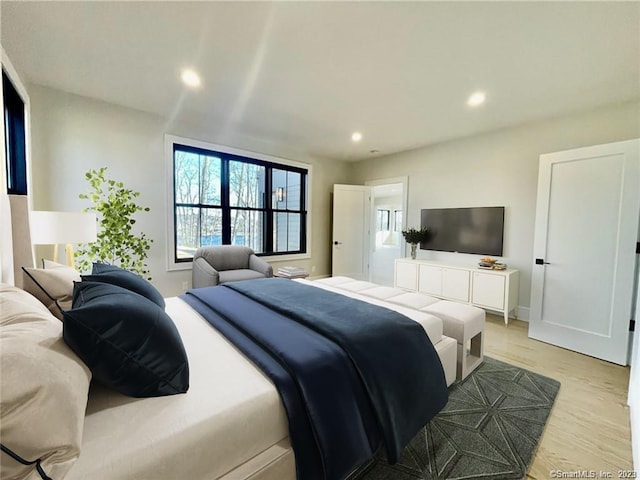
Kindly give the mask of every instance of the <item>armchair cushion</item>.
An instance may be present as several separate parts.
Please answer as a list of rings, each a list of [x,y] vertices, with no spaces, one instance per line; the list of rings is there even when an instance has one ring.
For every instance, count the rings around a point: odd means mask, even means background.
[[[250,269],[239,269],[235,270],[229,270],[220,272],[220,277],[219,283],[223,283],[237,281],[265,278],[263,274]]]

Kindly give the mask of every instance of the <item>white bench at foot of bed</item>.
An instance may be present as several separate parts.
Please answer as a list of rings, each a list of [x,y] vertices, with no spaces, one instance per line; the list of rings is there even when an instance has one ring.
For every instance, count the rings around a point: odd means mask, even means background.
[[[485,310],[476,307],[440,299],[423,294],[410,293],[398,288],[382,286],[370,282],[354,280],[348,277],[340,276],[317,280],[313,283],[318,283],[355,294],[430,314],[442,320],[442,331],[444,338],[449,337],[454,339],[457,345],[456,360],[456,378],[461,380],[467,377],[483,360],[483,339],[485,320]]]
[[[301,279],[297,279],[293,281],[304,283],[319,288],[331,291],[356,299],[393,310],[413,320],[422,326],[433,345],[438,355],[444,371],[447,386],[451,385],[456,379],[457,340],[443,335],[443,321],[438,317],[432,314],[403,306],[392,304],[371,296],[366,296],[344,289],[338,288],[322,281],[310,281]]]

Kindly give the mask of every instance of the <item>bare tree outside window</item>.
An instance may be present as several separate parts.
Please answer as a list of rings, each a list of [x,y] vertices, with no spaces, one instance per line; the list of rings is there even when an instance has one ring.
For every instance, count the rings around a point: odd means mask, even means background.
[[[232,244],[248,246],[258,253],[262,253],[262,244],[264,217],[264,212],[253,209],[263,209],[265,196],[265,167],[245,162],[229,161],[229,184],[231,212],[231,240]]]
[[[174,156],[175,160],[175,169],[176,227],[176,249],[178,258],[190,258],[199,246],[208,245],[222,244],[221,197],[221,159],[190,152],[176,151]],[[215,208],[211,211],[189,206],[178,206],[178,204],[193,205],[205,205]]]

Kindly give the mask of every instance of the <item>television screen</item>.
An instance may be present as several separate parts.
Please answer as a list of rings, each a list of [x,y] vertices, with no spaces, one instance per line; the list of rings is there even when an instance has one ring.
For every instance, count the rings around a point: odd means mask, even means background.
[[[485,255],[502,256],[503,252],[504,207],[473,207],[467,208],[421,209],[421,227],[428,227],[428,239],[420,244],[420,249]]]

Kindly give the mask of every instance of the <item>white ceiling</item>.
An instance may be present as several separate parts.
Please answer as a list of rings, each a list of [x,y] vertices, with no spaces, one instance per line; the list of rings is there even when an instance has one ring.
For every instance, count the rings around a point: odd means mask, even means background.
[[[240,135],[282,144],[314,156],[347,160],[372,158],[371,149],[383,155],[516,124],[640,98],[640,2],[356,2],[14,2],[0,2],[2,46],[26,81],[158,114],[171,119],[202,122],[214,134],[231,130]],[[203,86],[192,92],[180,83],[180,70],[191,66],[201,74]],[[466,97],[479,88],[487,92],[487,103],[475,111],[466,106]],[[350,136],[356,129],[365,136],[359,144],[351,143]]]

